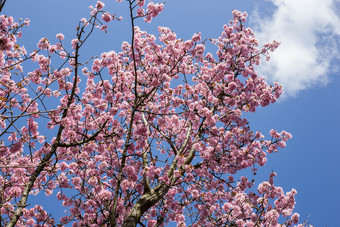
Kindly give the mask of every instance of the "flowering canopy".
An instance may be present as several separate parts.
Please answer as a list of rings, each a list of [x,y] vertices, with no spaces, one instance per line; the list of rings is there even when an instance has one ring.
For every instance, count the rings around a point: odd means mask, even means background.
[[[187,41],[178,38],[169,28],[159,27],[159,38],[145,32],[133,24],[139,17],[149,22],[163,10],[164,5],[150,1],[146,6],[144,0],[128,0],[131,14],[132,42],[123,42],[121,52],[111,51],[103,53],[91,63],[81,62],[79,57],[87,40],[96,27],[106,31],[109,23],[120,18],[104,10],[105,4],[99,1],[92,7],[89,19],[82,19],[77,29],[76,37],[71,41],[72,49],[68,49],[63,34],[57,34],[55,42],[42,37],[37,49],[29,54],[16,42],[22,35],[18,28],[29,24],[29,19],[16,24],[13,18],[1,14],[0,69],[0,124],[1,128],[0,159],[0,221],[2,226],[62,226],[70,224],[74,226],[165,226],[170,222],[176,222],[178,226],[278,226],[279,221],[288,226],[299,222],[299,214],[293,213],[295,190],[286,193],[273,183],[274,173],[256,188],[254,182],[245,177],[234,179],[235,174],[243,169],[252,168],[256,173],[256,166],[263,166],[266,162],[267,153],[276,152],[292,136],[286,132],[270,131],[271,139],[266,141],[260,132],[252,132],[242,113],[255,112],[257,107],[266,106],[276,101],[282,93],[282,87],[277,83],[270,85],[254,71],[254,66],[260,64],[260,58],[275,50],[279,44],[275,41],[260,48],[252,30],[244,26],[247,14],[234,10],[231,23],[224,26],[220,37],[210,40],[217,48],[216,54],[207,53],[200,32]],[[42,206],[31,201],[27,203],[32,194],[43,194],[56,197],[67,210],[67,214],[59,219],[46,212]],[[37,63],[35,70],[25,73],[22,64],[25,60]]]

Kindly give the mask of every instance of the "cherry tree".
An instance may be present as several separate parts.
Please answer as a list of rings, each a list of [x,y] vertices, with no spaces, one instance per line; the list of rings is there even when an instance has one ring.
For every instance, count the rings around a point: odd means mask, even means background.
[[[63,34],[56,34],[56,40],[41,39],[37,44],[38,49],[28,53],[19,41],[22,35],[21,27],[30,25],[28,19],[15,22],[11,16],[0,15],[0,73],[0,136],[0,226],[165,226],[171,222],[176,222],[178,226],[279,226],[290,226],[299,222],[299,214],[293,212],[296,193],[294,189],[285,193],[282,188],[274,185],[274,171],[267,181],[258,184],[244,176],[237,177],[240,170],[251,169],[255,174],[259,166],[265,165],[268,153],[276,152],[278,148],[283,148],[291,135],[284,131],[270,130],[271,138],[265,139],[261,132],[253,132],[243,114],[274,103],[284,91],[278,83],[270,85],[255,72],[255,66],[260,64],[261,57],[269,58],[269,53],[277,48],[279,43],[275,41],[260,47],[251,29],[245,26],[247,14],[234,10],[232,20],[222,28],[220,37],[203,41],[201,33],[194,34],[190,40],[179,39],[170,28],[158,27],[158,38],[134,25],[138,22],[149,22],[163,10],[164,5],[150,1],[146,4],[144,0],[127,0],[130,13],[131,41],[122,43],[120,52],[109,50],[92,59],[84,60],[80,59],[89,38],[99,32],[106,31],[113,20],[122,20],[107,9],[101,1],[90,7],[90,14],[79,22],[74,39],[70,43],[65,41]],[[54,203],[60,202],[67,211],[63,217],[56,217],[34,201],[35,195],[53,198]],[[205,50],[207,41],[215,46],[214,54]],[[24,69],[24,63],[36,68],[28,73]],[[1,9],[7,1],[1,1]]]

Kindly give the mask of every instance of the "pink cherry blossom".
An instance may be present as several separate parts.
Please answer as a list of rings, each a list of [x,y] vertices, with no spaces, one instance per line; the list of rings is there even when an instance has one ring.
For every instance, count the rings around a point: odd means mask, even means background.
[[[56,36],[57,39],[62,40],[64,39],[64,35],[62,33],[58,33]]]
[[[106,13],[102,14],[102,19],[106,22],[110,22],[111,20],[111,15],[109,13]]]
[[[79,46],[79,40],[77,39],[73,39],[71,42],[73,50],[74,49],[78,48],[77,47],[78,44]]]
[[[103,9],[105,5],[103,2],[99,1],[98,0],[95,7],[99,10]]]

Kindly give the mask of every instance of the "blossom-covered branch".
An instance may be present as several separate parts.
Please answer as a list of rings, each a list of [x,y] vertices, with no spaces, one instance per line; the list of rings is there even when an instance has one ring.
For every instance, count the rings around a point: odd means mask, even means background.
[[[63,34],[57,33],[55,45],[45,37],[37,43],[38,49],[28,54],[16,39],[21,37],[21,27],[30,23],[28,19],[16,24],[13,18],[2,15],[0,21],[2,27],[0,47],[0,136],[0,200],[1,226],[108,226],[164,226],[175,221],[179,226],[277,226],[280,222],[288,227],[299,222],[299,216],[294,210],[296,190],[285,192],[274,183],[275,172],[269,176],[269,180],[255,186],[255,180],[244,176],[237,179],[235,174],[244,169],[251,169],[255,175],[258,167],[265,165],[268,155],[285,146],[291,135],[286,132],[269,131],[271,138],[267,139],[259,132],[253,132],[243,113],[252,112],[276,102],[284,90],[277,82],[270,86],[255,70],[256,65],[278,47],[279,42],[275,41],[260,47],[251,29],[246,26],[247,14],[234,10],[231,22],[223,27],[219,38],[202,41],[202,33],[195,33],[190,40],[182,40],[168,27],[158,27],[158,38],[136,26],[140,18],[149,23],[163,11],[165,4],[141,0],[127,0],[131,30],[131,41],[122,43],[121,51],[109,50],[87,61],[80,60],[89,39],[96,34],[96,28],[104,32],[114,28],[113,22],[123,19],[107,11],[107,6],[101,1],[90,7],[89,19],[83,18],[76,27],[76,34],[68,44]],[[31,194],[53,197],[65,207],[67,212],[63,217],[58,218],[33,201],[28,202]],[[216,53],[211,53],[206,50],[207,41],[216,47]],[[32,63],[32,72],[25,72],[23,63]]]

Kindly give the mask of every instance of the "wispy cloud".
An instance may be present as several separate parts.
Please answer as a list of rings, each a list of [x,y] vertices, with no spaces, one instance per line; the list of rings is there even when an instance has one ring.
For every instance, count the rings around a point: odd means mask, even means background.
[[[259,5],[253,13],[251,19],[257,36],[260,42],[268,42],[274,40],[279,40],[282,44],[271,56],[271,60],[259,68],[259,71],[270,80],[277,81],[284,85],[286,93],[293,95],[299,91],[321,83],[326,84],[329,79],[326,75],[331,72],[337,71],[335,61],[339,64],[340,30],[340,14],[339,6],[340,0],[267,0],[273,4],[273,14],[262,18],[263,12]]]

